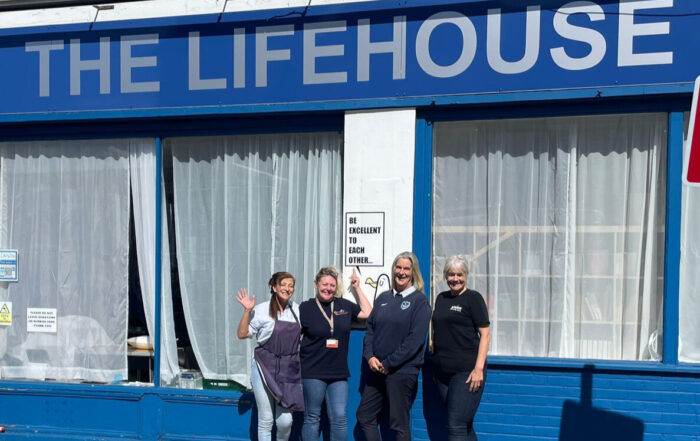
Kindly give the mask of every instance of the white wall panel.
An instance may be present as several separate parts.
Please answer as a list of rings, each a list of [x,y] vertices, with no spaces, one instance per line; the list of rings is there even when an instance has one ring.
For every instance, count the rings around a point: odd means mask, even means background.
[[[344,131],[344,213],[355,212],[385,212],[384,263],[382,267],[367,267],[360,265],[362,289],[371,301],[384,285],[374,286],[384,274],[390,278],[391,265],[395,256],[402,251],[411,251],[412,245],[415,139],[415,109],[398,109],[400,110],[355,111],[346,113]],[[348,280],[355,266],[346,266],[344,270],[344,281],[349,284]],[[345,247],[347,247],[347,237],[345,237]]]

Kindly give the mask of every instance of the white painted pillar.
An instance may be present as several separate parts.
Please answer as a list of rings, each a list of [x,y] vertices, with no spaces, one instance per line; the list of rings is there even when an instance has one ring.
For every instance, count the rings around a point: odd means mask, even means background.
[[[359,267],[362,289],[372,303],[375,296],[388,289],[387,283],[390,279],[391,264],[398,253],[412,250],[415,137],[416,109],[400,109],[396,110],[354,111],[345,113],[344,136],[344,193],[343,197],[344,213],[343,225],[344,229],[343,273],[346,286],[354,268]],[[368,248],[365,254],[374,266],[348,264],[348,256],[363,258],[363,253],[348,254],[349,241],[348,218],[356,216],[348,213],[360,213],[356,218],[375,220],[380,216],[376,214],[363,215],[362,213],[384,213],[383,234],[355,235],[360,245],[363,240],[368,240],[371,246],[380,246],[379,242],[383,236],[382,251],[378,253],[384,262],[375,261],[377,253]],[[353,296],[346,294],[351,300]]]

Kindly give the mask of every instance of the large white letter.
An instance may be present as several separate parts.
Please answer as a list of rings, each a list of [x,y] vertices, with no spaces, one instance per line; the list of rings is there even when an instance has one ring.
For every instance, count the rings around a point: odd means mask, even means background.
[[[369,19],[362,19],[358,20],[357,33],[358,31],[357,58],[357,81],[369,81],[370,61],[370,55],[380,53],[392,53],[393,65],[392,79],[404,79],[406,74],[405,69],[406,43],[406,16],[396,16],[393,20],[393,40],[382,42],[370,42],[370,23]]]
[[[469,18],[460,13],[451,11],[445,11],[434,14],[424,21],[418,31],[416,39],[416,55],[418,63],[424,72],[432,76],[438,78],[447,78],[457,76],[463,72],[469,67],[475,56],[477,37],[475,27]],[[454,63],[444,66],[436,64],[431,56],[429,46],[431,34],[440,24],[454,24],[460,30],[462,37],[462,50],[460,56]],[[456,45],[449,44],[444,46],[451,47],[456,47]]]
[[[50,95],[50,50],[64,50],[64,44],[62,40],[53,40],[51,41],[29,42],[25,43],[25,52],[39,52],[39,97],[45,97]]]
[[[555,30],[560,36],[575,41],[579,41],[591,45],[591,50],[588,55],[578,58],[573,58],[568,55],[563,47],[554,48],[550,50],[551,55],[555,63],[564,69],[571,70],[582,70],[590,68],[598,64],[604,57],[606,50],[606,41],[603,35],[594,30],[574,25],[568,23],[568,16],[579,13],[587,14],[590,21],[597,21],[605,19],[603,9],[598,5],[592,2],[586,1],[576,1],[564,5],[558,9],[554,17],[553,25]]]
[[[316,34],[320,33],[337,32],[346,32],[346,21],[335,21],[333,22],[310,23],[304,24],[303,39],[303,84],[347,83],[347,72],[343,71],[335,72],[317,73],[315,63],[317,58],[325,57],[344,56],[344,45],[336,45],[316,46]]]
[[[489,9],[487,21],[487,58],[490,66],[496,71],[503,74],[515,74],[524,72],[532,68],[538,59],[539,51],[540,29],[540,6],[527,6],[526,25],[525,50],[522,60],[510,62],[502,59],[501,54],[501,9]],[[512,41],[521,41],[520,38],[515,38],[509,35],[507,39],[510,45]]]
[[[267,64],[271,61],[282,61],[291,59],[291,52],[289,49],[269,50],[267,44],[267,38],[281,36],[290,36],[294,34],[294,25],[284,25],[260,27],[256,28],[256,87],[266,87],[268,79],[267,70]]]
[[[99,43],[99,58],[95,60],[80,60],[80,45],[81,47],[80,39],[70,39],[70,95],[81,95],[81,72],[88,70],[95,70],[99,71],[100,94],[110,94],[110,37],[101,37]]]
[[[199,32],[194,31],[189,33],[188,44],[189,64],[188,68],[189,90],[201,90],[222,89],[226,89],[226,78],[201,79],[200,66],[200,36]]]
[[[636,10],[645,9],[671,7],[673,6],[673,0],[644,0],[640,1],[626,0],[620,0],[619,13],[618,59],[618,66],[629,66],[648,65],[669,64],[673,64],[673,52],[664,52],[634,53],[633,47],[634,37],[638,36],[659,35],[668,35],[670,32],[670,25],[669,21],[634,24],[634,15]]]
[[[234,31],[233,41],[234,39],[234,88],[245,88],[245,82],[245,32],[245,28],[236,28]]]
[[[120,84],[122,93],[149,92],[157,92],[161,89],[159,81],[145,82],[133,82],[131,77],[132,69],[142,67],[153,67],[157,66],[157,56],[137,57],[133,57],[131,51],[132,47],[136,45],[158,44],[158,34],[148,34],[146,35],[129,35],[121,37],[120,56]]]

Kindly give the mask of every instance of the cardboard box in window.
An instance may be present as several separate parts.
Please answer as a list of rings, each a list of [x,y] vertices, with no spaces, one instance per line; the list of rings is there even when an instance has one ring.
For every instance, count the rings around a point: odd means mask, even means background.
[[[234,381],[230,380],[217,380],[203,379],[203,389],[208,390],[220,390],[240,392],[245,392],[246,388],[242,385]]]

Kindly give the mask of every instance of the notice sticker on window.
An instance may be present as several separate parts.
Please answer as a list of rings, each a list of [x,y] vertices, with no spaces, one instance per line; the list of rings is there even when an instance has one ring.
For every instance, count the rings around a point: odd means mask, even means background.
[[[27,332],[50,333],[56,333],[57,313],[57,309],[53,308],[27,308]]]
[[[12,302],[0,302],[0,326],[10,326],[12,323]]]
[[[0,281],[18,281],[18,250],[0,250]]]

